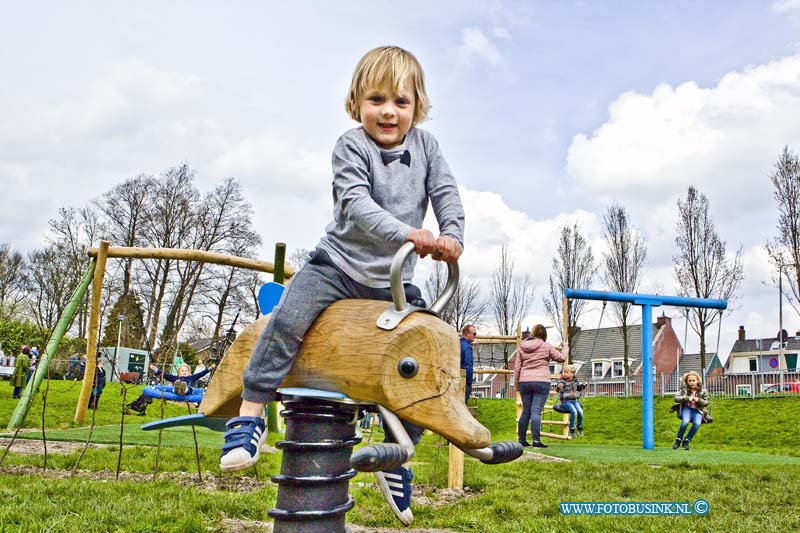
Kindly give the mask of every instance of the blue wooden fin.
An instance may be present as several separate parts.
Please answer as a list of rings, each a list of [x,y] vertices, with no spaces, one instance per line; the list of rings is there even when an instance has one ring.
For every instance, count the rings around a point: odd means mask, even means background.
[[[279,303],[284,290],[284,286],[275,282],[266,282],[261,288],[257,298],[260,311],[264,315],[269,314],[278,303]]]
[[[225,431],[225,425],[228,419],[224,418],[207,417],[200,412],[195,414],[185,415],[161,420],[145,424],[140,428],[146,431],[163,429],[182,426],[188,426],[193,425],[206,427],[215,431]]]

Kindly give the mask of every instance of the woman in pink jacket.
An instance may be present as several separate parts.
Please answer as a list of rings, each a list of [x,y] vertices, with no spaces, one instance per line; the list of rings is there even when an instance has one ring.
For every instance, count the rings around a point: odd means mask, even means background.
[[[563,353],[557,350],[550,344],[546,342],[547,332],[544,326],[537,324],[533,329],[531,337],[522,341],[515,355],[514,381],[521,396],[523,410],[518,422],[518,440],[525,447],[548,448],[540,440],[541,415],[551,387],[551,374],[549,366],[550,361],[565,362],[569,351],[566,341],[563,347]],[[527,443],[526,436],[529,421],[531,429],[533,444]]]

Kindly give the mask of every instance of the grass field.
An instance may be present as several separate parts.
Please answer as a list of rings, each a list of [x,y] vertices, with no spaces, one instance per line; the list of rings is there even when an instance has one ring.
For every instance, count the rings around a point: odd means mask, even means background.
[[[669,410],[671,399],[655,399],[655,450],[642,450],[640,399],[595,398],[584,400],[586,437],[569,441],[550,441],[546,454],[569,462],[539,462],[531,452],[511,464],[491,466],[466,459],[464,493],[447,492],[447,446],[437,435],[425,436],[414,458],[415,485],[413,530],[481,532],[586,531],[790,531],[800,529],[800,515],[795,510],[800,497],[799,423],[800,397],[713,401],[714,423],[701,428],[690,451],[670,449],[679,422]],[[275,505],[276,487],[267,478],[280,470],[280,453],[263,454],[257,470],[220,476],[217,465],[221,435],[201,427],[196,434],[202,480],[198,475],[195,436],[189,427],[163,431],[156,474],[158,432],[142,432],[141,423],[162,417],[158,402],[149,407],[147,417],[125,417],[122,455],[119,450],[121,397],[117,384],[108,386],[97,411],[91,442],[108,446],[85,450],[77,475],[70,474],[81,454],[81,446],[66,453],[48,452],[46,468],[44,454],[17,453],[12,446],[0,470],[0,531],[267,531],[267,510]],[[42,440],[42,425],[51,451],[58,441],[86,442],[89,428],[72,425],[79,383],[52,381],[45,397],[37,396],[20,438]],[[562,516],[560,502],[690,502],[702,498],[710,503],[706,515],[670,516]],[[356,503],[347,522],[381,532],[398,526],[370,475],[359,474],[350,484]],[[513,400],[481,400],[477,418],[492,431],[494,440],[515,439]],[[0,399],[0,424],[6,428],[14,407],[10,387]],[[164,416],[187,414],[186,406],[166,403]],[[137,397],[141,387],[127,390],[127,403]],[[281,437],[270,434],[270,444]]]

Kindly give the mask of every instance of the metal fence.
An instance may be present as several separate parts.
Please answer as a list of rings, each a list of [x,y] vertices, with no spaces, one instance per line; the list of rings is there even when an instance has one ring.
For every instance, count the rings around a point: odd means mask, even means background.
[[[758,372],[712,376],[706,379],[705,387],[711,397],[718,398],[748,398],[786,396],[800,394],[800,371],[783,373],[783,386],[781,386],[781,374],[777,372]],[[609,380],[590,380],[585,393],[585,397],[640,397],[642,393],[642,376],[635,376]],[[508,375],[487,375],[486,379],[478,379],[473,388],[473,396],[488,398],[506,398],[515,396],[516,390]],[[674,395],[679,389],[682,375],[661,373],[654,376],[653,392],[655,396],[666,397]]]

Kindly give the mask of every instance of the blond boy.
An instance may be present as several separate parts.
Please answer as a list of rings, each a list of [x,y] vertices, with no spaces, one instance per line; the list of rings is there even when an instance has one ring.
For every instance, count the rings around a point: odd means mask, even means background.
[[[357,65],[346,101],[346,110],[361,126],[345,132],[336,143],[332,154],[334,214],[309,261],[293,278],[259,339],[243,377],[244,387],[240,416],[230,420],[220,463],[222,471],[242,470],[256,463],[266,432],[262,416],[264,404],[276,398],[276,390],[292,365],[305,332],[319,314],[337,300],[350,298],[391,300],[389,270],[394,255],[404,242],[413,242],[420,258],[429,255],[446,262],[456,262],[463,249],[464,214],[456,183],[432,134],[415,127],[427,117],[430,105],[426,94],[423,70],[414,56],[401,48],[388,46],[369,51]],[[413,517],[409,509],[411,470],[400,466],[400,471],[378,473],[379,482],[395,514],[407,525]],[[412,303],[420,298],[420,290],[411,284],[414,265],[410,260],[402,273],[407,299]],[[421,227],[429,201],[439,224],[439,237]],[[413,441],[418,441],[421,429],[405,424]]]

